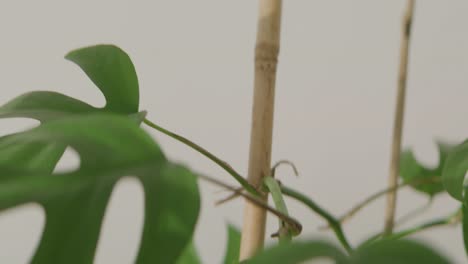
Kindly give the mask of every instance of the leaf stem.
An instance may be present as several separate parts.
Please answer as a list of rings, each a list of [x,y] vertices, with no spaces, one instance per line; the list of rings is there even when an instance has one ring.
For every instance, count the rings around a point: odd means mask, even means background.
[[[411,211],[405,215],[395,221],[395,227],[399,226],[413,218],[425,212],[430,208],[431,208],[432,202],[433,204],[434,197],[430,197],[428,201],[423,205]]]
[[[256,196],[260,196],[260,193],[251,185],[247,181],[244,177],[243,177],[236,171],[227,163],[214,155],[207,150],[197,144],[182,136],[172,132],[154,123],[147,119],[146,118],[143,122],[150,127],[190,147],[214,162],[221,167],[232,176],[251,194]]]
[[[450,225],[455,224],[459,222],[461,218],[461,209],[458,209],[456,212],[446,217],[430,221],[417,226],[412,228],[397,232],[385,238],[388,239],[398,239],[424,230],[440,226]]]
[[[296,232],[300,233],[302,230],[302,225],[295,219],[277,209],[273,208],[263,201],[263,200],[256,196],[252,195],[248,193],[243,193],[242,190],[224,183],[221,181],[203,174],[195,173],[197,177],[203,180],[222,187],[227,189],[245,198],[252,203],[264,209],[265,210],[270,212],[276,216],[282,221],[286,223]]]
[[[361,202],[356,205],[352,208],[346,213],[338,219],[342,223],[343,223],[350,219],[358,212],[372,202],[376,200],[382,196],[390,192],[392,192],[408,185],[408,184],[404,182],[396,185],[379,191],[366,198]]]
[[[378,191],[366,198],[356,205],[354,206],[347,212],[340,217],[339,220],[342,224],[350,219],[357,213],[368,205],[382,196],[388,193],[405,187],[410,185],[415,186],[430,183],[436,183],[440,181],[439,177],[435,176],[427,179],[415,179],[411,181],[398,183],[395,187],[389,187],[382,190]]]
[[[361,245],[367,245],[374,242],[380,238],[387,239],[398,239],[429,229],[448,225],[452,225],[456,224],[461,221],[462,213],[461,208],[455,212],[446,217],[441,218],[434,220],[429,221],[414,227],[394,233],[391,235],[387,236],[382,232],[378,234],[372,236],[366,241]]]
[[[322,208],[307,196],[297,191],[282,185],[281,188],[283,194],[301,202],[327,221],[329,225],[334,232],[340,242],[347,252],[350,254],[354,251],[353,250],[346,237],[342,229],[340,222],[333,216],[324,209]]]

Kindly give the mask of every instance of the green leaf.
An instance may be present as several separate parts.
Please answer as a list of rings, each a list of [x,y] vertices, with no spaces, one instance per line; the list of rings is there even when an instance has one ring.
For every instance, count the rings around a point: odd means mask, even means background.
[[[107,112],[112,113],[116,113],[113,108],[103,109],[96,108],[81,101],[56,92],[42,91],[36,91],[21,95],[0,107],[0,118],[17,117],[30,118],[45,122],[61,118],[67,117],[71,115],[97,113],[103,113]],[[142,111],[128,114],[128,116],[140,123],[144,120],[147,111]]]
[[[115,112],[126,114],[134,113],[138,111],[139,101],[139,91],[138,80],[134,66],[129,56],[120,48],[113,45],[96,45],[75,50],[65,55],[67,59],[77,64],[88,76],[102,92],[107,100],[106,109],[111,109]]]
[[[228,239],[225,256],[224,257],[224,264],[234,264],[239,263],[239,256],[240,246],[241,236],[240,232],[236,227],[232,225],[228,225]]]
[[[448,264],[452,263],[443,256],[425,245],[415,242],[407,240],[382,240],[359,248],[353,255],[349,263],[354,264],[396,264],[394,263],[403,264],[412,264],[416,263],[433,264]]]
[[[92,72],[93,76],[104,80],[101,90],[108,101],[104,109],[96,108],[79,100],[55,92],[41,91],[30,92],[22,95],[12,100],[0,108],[0,118],[7,117],[24,117],[37,119],[43,123],[53,120],[79,114],[87,114],[103,112],[115,112],[129,114],[129,117],[141,123],[144,118],[145,112],[137,113],[138,107],[138,86],[136,80],[131,86],[118,86],[129,91],[117,91],[111,86],[112,80],[105,80],[111,77],[117,82],[122,83],[122,76],[105,76],[106,73],[118,73],[115,69],[125,67],[133,69],[130,59],[119,48],[94,48],[94,57],[89,53],[83,65],[87,62],[97,64],[110,69],[99,68],[102,72]],[[112,185],[101,186],[95,186],[101,190],[97,194],[86,190],[79,193],[72,193],[67,197],[62,196],[61,199],[48,201],[48,203],[43,205],[47,214],[46,225],[38,248],[32,263],[46,263],[50,259],[61,259],[60,253],[68,250],[61,250],[69,245],[76,247],[75,252],[83,259],[91,259],[94,252],[95,243],[91,242],[97,240],[101,222],[93,220],[85,227],[86,219],[80,219],[84,215],[91,215],[94,219],[101,218],[108,198],[112,190]],[[21,167],[21,171],[51,173],[65,150],[67,144],[50,141],[45,142],[39,141],[24,140],[12,136],[0,139],[0,165]],[[81,232],[80,227],[86,228],[88,232]],[[57,223],[67,222],[70,225],[58,224]],[[129,104],[135,111],[126,111],[130,109]],[[77,60],[83,59],[78,54]],[[73,235],[74,240],[67,239]],[[73,123],[69,126],[73,130]],[[92,51],[92,48],[83,50]],[[61,243],[68,240],[70,243]],[[99,213],[93,215],[94,211]]]
[[[448,155],[455,145],[453,145],[438,141],[437,144],[439,152],[439,162],[437,168],[430,168],[425,166],[418,161],[411,150],[406,150],[401,153],[400,160],[400,175],[405,183],[410,183],[414,189],[432,196],[433,196],[445,190],[441,179],[442,170]]]
[[[82,114],[100,111],[100,109],[96,108],[81,101],[56,92],[42,91],[34,91],[19,96],[0,107],[0,118],[9,117],[24,117],[36,119],[42,122],[59,118],[65,117],[72,114]]]
[[[199,257],[193,242],[189,244],[184,251],[177,261],[177,264],[200,264],[202,263]]]
[[[28,171],[51,173],[65,151],[65,145],[55,143],[33,142],[28,143],[18,142],[12,142],[9,137],[4,137],[0,139],[0,166],[21,166],[21,170]]]
[[[24,163],[17,163],[13,160],[1,159],[0,167],[3,172],[0,177],[0,210],[28,202],[36,202],[44,206],[46,214],[46,227],[32,263],[92,263],[106,206],[114,185],[122,176],[135,175],[143,184],[145,195],[145,220],[137,263],[174,263],[191,239],[198,215],[200,203],[196,177],[184,167],[169,162],[152,139],[131,120],[127,118],[108,114],[90,114],[51,121],[29,131],[0,138],[2,152],[14,152],[19,141],[24,143],[69,145],[79,153],[81,160],[80,168],[74,172],[59,174],[53,174],[43,171],[34,172],[19,170]],[[14,174],[9,168],[15,165],[18,172]]]
[[[468,208],[467,206],[468,202],[466,196],[465,198],[465,202],[466,203],[462,204],[462,224],[463,238],[465,250],[465,252],[468,256]],[[466,192],[466,187],[465,190]]]
[[[317,258],[326,258],[334,260],[338,263],[345,263],[346,257],[341,251],[334,246],[328,243],[320,241],[301,242],[295,241],[294,242],[280,245],[267,249],[250,259],[242,262],[242,264],[264,264],[279,263],[278,260],[283,264],[293,264],[304,263],[304,261]]]
[[[276,209],[280,212],[287,216],[289,216],[288,210],[282,195],[281,189],[277,181],[271,176],[268,176],[263,179],[264,184],[270,193],[274,202]],[[279,219],[279,227],[277,233],[279,239],[279,243],[288,243],[292,240],[293,234],[298,235],[287,223]]]
[[[106,105],[103,109],[97,108],[74,98],[56,92],[44,91],[36,91],[23,94],[3,105],[0,109],[0,117],[25,117],[37,119],[42,122],[59,118],[65,117],[72,114],[85,114],[93,112],[100,112],[104,111],[123,114],[134,114],[138,112],[139,105],[139,92],[138,81],[134,66],[128,55],[118,47],[110,45],[97,45],[76,50],[69,53],[66,58],[74,62],[81,67],[102,92],[106,100]]]
[[[197,186],[196,177],[186,168],[168,163],[160,169],[160,174],[158,178],[152,170],[151,165],[140,176],[144,186],[146,202],[145,209],[145,223],[137,263],[173,263],[182,252],[185,247],[191,240],[197,220],[200,207],[200,200]]]
[[[444,186],[447,191],[451,196],[460,201],[463,202],[463,198],[464,182],[465,175],[468,169],[468,139],[462,143],[454,148],[448,156],[442,172],[442,178]]]

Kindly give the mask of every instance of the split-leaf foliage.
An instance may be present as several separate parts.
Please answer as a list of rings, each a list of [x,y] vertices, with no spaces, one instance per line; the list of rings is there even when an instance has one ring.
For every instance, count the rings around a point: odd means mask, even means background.
[[[0,137],[0,211],[27,203],[37,203],[44,208],[46,220],[40,241],[31,259],[30,263],[49,264],[59,263],[78,264],[93,263],[104,215],[115,184],[123,177],[134,177],[140,181],[144,190],[144,223],[135,263],[164,263],[193,264],[204,263],[197,252],[194,236],[200,209],[200,199],[197,174],[185,166],[169,160],[154,139],[140,127],[147,113],[139,107],[139,85],[135,68],[129,56],[121,49],[113,45],[96,45],[75,50],[66,55],[66,59],[76,64],[100,90],[106,99],[105,107],[99,108],[77,99],[53,91],[35,91],[18,96],[0,107],[0,118],[18,117],[36,119],[41,124],[28,130]],[[327,258],[340,263],[452,263],[429,247],[414,241],[394,239],[376,239],[352,250],[344,251],[341,247],[326,241],[310,240],[298,238],[272,246],[242,263],[298,263],[319,258]],[[411,185],[417,190],[431,196],[446,191],[463,205],[463,226],[466,240],[468,199],[465,195],[464,177],[468,167],[468,142],[454,147],[439,143],[440,166],[432,170],[418,163],[411,152],[405,151],[402,156],[401,176],[405,182],[414,183],[415,179],[436,178],[440,180]],[[239,263],[240,232],[230,224],[227,229],[228,238],[223,264]],[[65,151],[71,147],[79,156],[80,164],[77,169],[67,172],[56,172],[55,168]]]

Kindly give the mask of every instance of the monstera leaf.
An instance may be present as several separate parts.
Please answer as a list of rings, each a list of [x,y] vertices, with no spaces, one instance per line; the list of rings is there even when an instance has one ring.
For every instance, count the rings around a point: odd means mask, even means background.
[[[76,115],[76,116],[47,122],[32,130],[0,138],[0,156],[2,173],[0,177],[0,211],[28,202],[37,202],[44,207],[46,214],[46,225],[42,240],[31,263],[92,263],[106,206],[115,183],[123,176],[135,176],[142,182],[145,194],[145,217],[137,263],[173,263],[179,256],[190,242],[197,219],[200,205],[196,177],[184,167],[168,161],[152,138],[137,126],[137,122],[128,118],[109,114]],[[30,148],[43,144],[69,146],[76,150],[80,157],[80,167],[76,171],[59,174],[52,174],[38,164],[39,170],[31,170],[32,165],[27,168],[22,168],[28,155],[20,155],[21,151],[17,146],[18,142],[29,143]],[[20,161],[6,158],[7,153],[17,153],[17,157],[25,158]],[[40,164],[36,158],[30,158],[31,163]],[[49,153],[46,149],[39,153]]]
[[[436,252],[432,249],[424,245],[417,242],[406,240],[382,240],[368,245],[360,247],[349,256],[347,256],[334,246],[324,241],[303,241],[305,242],[293,241],[292,243],[284,244],[269,248],[248,260],[241,262],[243,264],[267,264],[274,263],[295,264],[304,263],[309,260],[324,259],[334,260],[333,263],[342,264],[391,264],[395,263],[402,264],[425,263],[430,264],[448,264],[452,263],[444,256]]]
[[[139,103],[139,91],[138,80],[134,66],[130,58],[124,51],[117,47],[112,45],[99,45],[85,48],[73,51],[66,55],[66,58],[80,66],[81,68],[101,91],[104,95],[106,102],[104,109],[123,114],[131,114],[138,111]]]
[[[442,170],[445,164],[448,155],[454,147],[454,145],[438,141],[437,144],[439,152],[439,165],[435,168],[429,168],[417,161],[412,151],[410,150],[406,150],[401,153],[400,164],[400,175],[405,182],[410,184],[413,188],[430,196],[433,196],[445,190],[442,181]]]
[[[193,242],[186,247],[184,251],[177,260],[176,264],[202,264],[202,262],[194,245]]]
[[[5,190],[0,196],[2,204],[8,201],[15,202],[10,207],[21,202],[8,195],[14,190],[16,195],[27,195],[26,191],[36,185],[41,185],[44,193],[52,195],[50,199],[39,199],[47,214],[46,223],[40,243],[31,263],[91,263],[99,234],[100,225],[106,204],[116,178],[103,178],[103,181],[88,182],[83,189],[83,172],[89,170],[94,177],[107,175],[106,168],[110,170],[108,159],[115,157],[113,150],[103,150],[98,146],[116,140],[114,148],[126,147],[124,140],[132,142],[136,139],[126,138],[124,134],[120,139],[116,133],[121,123],[112,118],[100,118],[102,122],[101,126],[97,131],[83,122],[81,131],[72,121],[51,130],[57,132],[56,138],[36,139],[38,131],[44,131],[57,124],[55,120],[67,119],[101,113],[116,113],[133,120],[134,126],[144,118],[144,112],[138,113],[139,89],[138,82],[134,67],[128,55],[119,48],[112,45],[98,45],[75,50],[68,54],[66,58],[77,64],[99,88],[106,99],[105,107],[97,108],[81,101],[56,92],[38,91],[24,94],[12,100],[0,108],[0,117],[24,117],[38,119],[42,124],[34,133],[11,135],[0,139],[0,164],[4,169],[4,179],[16,179],[8,183],[17,187]],[[164,180],[170,184],[172,175],[181,175],[180,178],[190,178],[187,171],[181,167],[167,165],[160,167],[145,167],[147,172],[154,170],[153,174],[160,174],[161,179],[139,176],[145,186],[146,196],[147,222],[156,216],[150,213],[160,214],[152,201],[157,195],[159,199],[184,199],[183,196],[161,192],[159,180]],[[143,232],[139,263],[166,261],[175,258],[175,254],[170,251],[161,251],[153,249],[162,241],[155,241],[153,236],[165,230],[172,230],[162,226],[150,228],[146,225]],[[80,176],[63,175],[47,183],[54,168],[68,146],[80,147],[86,146],[94,150],[81,155]],[[188,188],[187,195],[197,203],[193,180],[188,179],[180,188]],[[60,133],[74,132],[73,141],[81,137],[81,143],[77,146],[75,142],[71,142],[72,138],[60,139]],[[111,169],[117,173],[123,173],[127,168],[119,162]],[[196,206],[186,208],[189,216],[186,221],[193,221],[193,210],[199,211]],[[168,219],[173,216],[166,207],[161,207],[168,213],[160,215],[168,218],[160,223],[173,223]],[[177,232],[171,240],[165,241],[160,249],[171,246],[170,241],[177,241]],[[140,162],[140,159],[132,154],[127,157],[131,167],[132,162]],[[95,133],[100,129],[108,130],[106,135],[102,134],[98,140]],[[93,143],[86,142],[86,135],[94,138]],[[10,171],[21,173],[13,176],[5,172]],[[154,142],[146,139],[149,146],[154,146]],[[60,190],[53,187],[63,185]],[[19,177],[19,175],[30,175],[27,177]],[[176,252],[180,246],[174,246]],[[35,197],[28,196],[28,201]],[[190,228],[181,233],[189,232]],[[83,134],[76,134],[79,130]],[[96,170],[103,170],[102,174]],[[6,188],[7,184],[1,187]]]
[[[308,260],[318,259],[325,259],[333,260],[337,263],[341,264],[346,263],[347,259],[345,255],[338,249],[334,246],[326,242],[320,241],[310,241],[304,242],[294,241],[291,243],[285,243],[269,248],[250,259],[240,262],[243,264],[268,264],[272,263],[295,264],[304,263]]]
[[[106,105],[102,108],[96,108],[86,103],[59,93],[46,91],[35,91],[24,94],[12,100],[0,108],[0,117],[20,117],[33,118],[43,122],[67,116],[71,114],[82,114],[98,112],[109,112],[127,115],[138,113],[139,103],[139,90],[138,81],[134,66],[130,58],[124,51],[117,47],[112,45],[97,45],[76,50],[69,53],[66,58],[75,63],[83,70],[102,92],[106,100]]]
[[[453,263],[444,256],[427,246],[417,242],[409,240],[384,240],[378,241],[358,248],[347,263],[352,264],[373,264],[377,263],[382,264],[391,264],[395,263],[404,264],[422,263],[429,264],[448,264]]]

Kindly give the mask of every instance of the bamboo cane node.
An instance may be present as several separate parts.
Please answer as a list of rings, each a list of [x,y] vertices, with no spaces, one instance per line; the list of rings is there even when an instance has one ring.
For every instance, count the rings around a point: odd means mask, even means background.
[[[279,46],[277,45],[272,44],[263,42],[264,43],[261,43],[257,44],[255,51],[255,65],[259,68],[263,70],[276,70],[276,66],[278,62]]]

